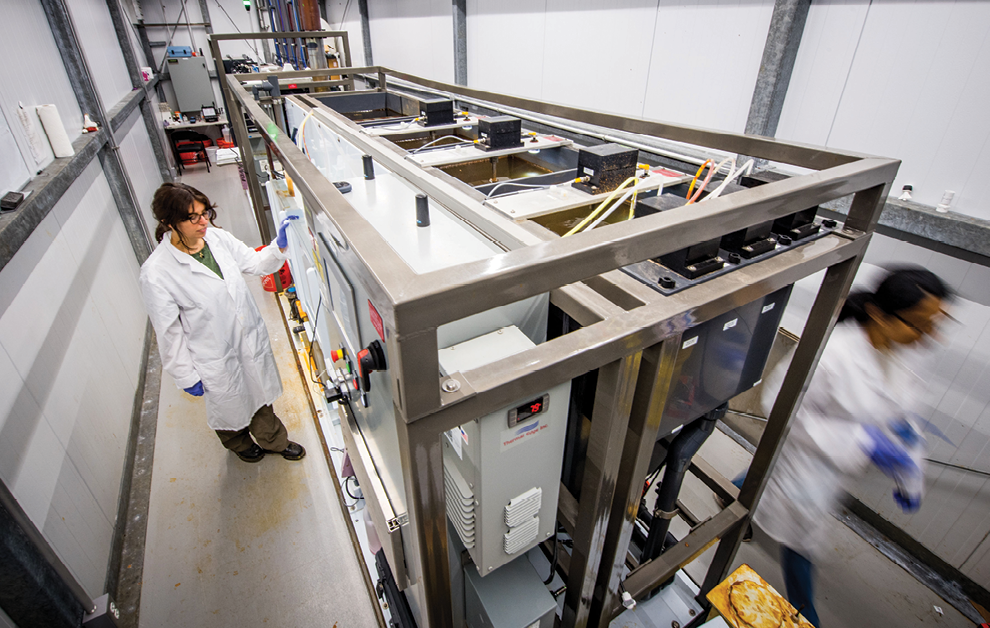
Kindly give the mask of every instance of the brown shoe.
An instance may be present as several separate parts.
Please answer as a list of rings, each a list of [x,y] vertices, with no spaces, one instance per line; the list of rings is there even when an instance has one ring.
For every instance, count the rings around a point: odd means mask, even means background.
[[[269,453],[279,453],[284,459],[294,461],[301,460],[305,455],[305,449],[300,444],[290,441],[285,449],[281,451],[277,451],[265,450]]]

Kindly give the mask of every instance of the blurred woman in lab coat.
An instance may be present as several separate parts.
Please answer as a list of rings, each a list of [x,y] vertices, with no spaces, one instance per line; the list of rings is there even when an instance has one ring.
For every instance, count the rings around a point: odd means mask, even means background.
[[[282,222],[275,242],[257,252],[213,223],[217,211],[203,192],[182,183],[165,183],[156,191],[152,203],[153,216],[158,220],[155,236],[159,244],[141,267],[140,282],[144,301],[157,335],[163,366],[181,390],[205,399],[208,425],[215,430],[223,445],[246,462],[258,462],[268,453],[279,453],[287,460],[299,460],[306,454],[302,446],[288,440],[287,431],[271,405],[283,392],[266,327],[242,274],[261,275],[273,273],[286,261],[288,219]]]
[[[782,545],[781,558],[788,600],[815,626],[820,626],[813,602],[813,559],[820,553],[825,523],[845,488],[874,464],[895,480],[893,498],[906,513],[919,508],[923,489],[923,460],[925,444],[913,414],[926,383],[906,365],[901,354],[934,332],[951,293],[935,274],[919,267],[899,268],[888,274],[873,293],[865,291],[850,293],[798,410],[755,514],[755,523]],[[767,390],[764,401],[772,404],[776,395]]]

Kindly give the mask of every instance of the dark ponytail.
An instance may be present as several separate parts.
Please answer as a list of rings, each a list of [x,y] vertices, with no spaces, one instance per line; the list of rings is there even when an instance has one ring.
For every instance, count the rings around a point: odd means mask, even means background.
[[[887,275],[874,292],[856,291],[849,295],[840,313],[839,322],[851,318],[860,323],[865,323],[869,317],[866,311],[866,305],[871,304],[887,315],[893,315],[910,309],[915,306],[927,296],[931,296],[945,300],[952,298],[952,292],[940,278],[928,270],[918,266],[907,266],[894,269]]]

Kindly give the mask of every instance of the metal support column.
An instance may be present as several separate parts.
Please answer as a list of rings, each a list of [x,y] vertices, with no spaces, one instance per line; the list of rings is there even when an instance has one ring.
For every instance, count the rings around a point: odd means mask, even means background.
[[[373,60],[368,3],[367,0],[358,0],[360,16],[362,37],[364,53],[364,66],[374,66]],[[348,55],[348,65],[354,65]]]
[[[153,108],[145,84],[141,75],[140,66],[131,46],[127,30],[128,26],[127,18],[122,9],[118,0],[107,0],[107,5],[115,31],[133,87],[144,90],[145,94],[140,104],[141,113],[163,181],[171,183],[174,179],[174,172],[171,162],[171,151],[166,150],[166,142],[158,114]]]
[[[578,514],[573,539],[562,625],[566,628],[584,628],[593,624],[589,623],[592,603],[618,480],[618,474],[643,352],[638,352],[601,367],[599,371],[584,473],[578,505]]]
[[[455,75],[454,76],[454,82],[459,85],[467,86],[467,45],[466,0],[452,0],[453,20],[454,60]]]
[[[450,584],[450,573],[442,448],[440,438],[429,419],[408,423],[397,417],[396,421],[409,518],[408,528],[413,543],[418,549],[407,554],[407,569],[418,579],[427,602],[424,610],[429,628],[454,628]],[[416,562],[417,554],[422,560]]]
[[[606,534],[596,588],[599,593],[592,604],[589,626],[600,626],[608,624],[619,605],[619,586],[623,574],[626,556],[643,493],[643,480],[646,476],[675,368],[675,363],[682,336],[677,334],[644,351],[634,396]]]
[[[244,118],[244,112],[238,101],[229,91],[226,75],[221,62],[217,64],[221,85],[225,99],[229,106],[228,112],[228,119],[241,155],[241,166],[248,183],[251,199],[259,229],[263,242],[270,242],[272,238],[263,202],[264,193],[260,185],[254,165],[254,158]],[[210,41],[211,51],[215,59],[222,59],[220,54],[219,41],[211,37]]]
[[[150,238],[139,210],[127,175],[119,155],[119,147],[114,139],[110,121],[101,103],[90,72],[82,52],[71,18],[64,0],[41,0],[55,40],[61,52],[67,75],[82,111],[92,115],[100,127],[108,133],[109,143],[99,151],[99,157],[116,204],[138,262],[143,263],[151,251]]]
[[[776,0],[745,129],[746,134],[774,137],[780,117],[810,6],[812,0]]]

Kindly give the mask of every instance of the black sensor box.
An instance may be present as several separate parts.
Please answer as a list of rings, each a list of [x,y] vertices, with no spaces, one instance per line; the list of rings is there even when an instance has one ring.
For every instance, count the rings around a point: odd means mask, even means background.
[[[426,99],[420,101],[420,113],[425,127],[444,125],[450,125],[454,123],[453,101],[446,99]]]
[[[689,279],[693,279],[714,271],[719,270],[724,266],[723,259],[719,257],[720,237],[717,237],[661,256],[657,261],[668,268]],[[686,205],[686,199],[675,194],[663,194],[638,201],[635,210],[635,217],[640,217],[680,207]]]
[[[523,144],[521,140],[521,120],[510,116],[497,116],[488,118],[480,118],[479,123],[479,131],[480,145],[486,150],[497,150],[521,147]]]
[[[778,234],[787,236],[794,240],[798,240],[820,232],[820,226],[814,222],[818,209],[818,205],[810,208],[785,216],[776,220],[773,225],[772,232]]]
[[[580,179],[588,176],[589,182],[574,182],[572,186],[590,194],[597,194],[611,192],[621,185],[627,179],[635,176],[637,164],[638,150],[628,148],[614,144],[604,144],[580,149],[576,176]]]

